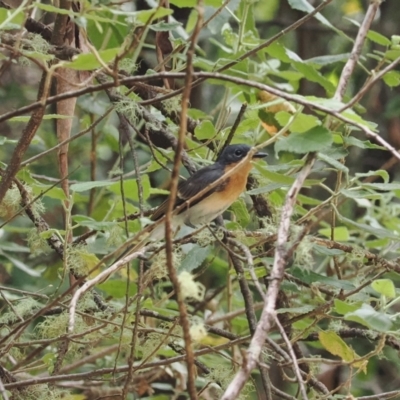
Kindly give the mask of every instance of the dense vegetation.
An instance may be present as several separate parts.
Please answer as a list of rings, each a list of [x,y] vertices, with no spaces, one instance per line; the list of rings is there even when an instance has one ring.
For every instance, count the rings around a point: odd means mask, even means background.
[[[97,1],[57,3],[3,0],[0,5],[0,125],[0,305],[0,395],[5,399],[199,399],[313,399],[336,398],[380,399],[400,397],[398,320],[399,280],[400,183],[396,183],[399,141],[400,36],[396,36],[400,11],[396,0],[309,0],[223,0]],[[214,224],[176,239],[168,229],[165,241],[145,244],[152,210],[170,193],[175,197],[177,182],[212,162],[228,143],[244,143],[268,151],[268,158],[255,162],[245,192]]]

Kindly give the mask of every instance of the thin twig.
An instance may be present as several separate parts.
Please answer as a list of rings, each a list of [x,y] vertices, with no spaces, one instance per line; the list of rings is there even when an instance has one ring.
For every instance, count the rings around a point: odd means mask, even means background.
[[[230,144],[239,125],[242,119],[247,108],[247,103],[243,103],[236,118],[234,123],[222,148],[221,149],[219,154],[221,154],[226,147]]]
[[[323,394],[329,394],[329,390],[319,381],[313,376],[299,369],[300,372],[302,377],[306,380],[307,380],[308,385],[310,385],[316,389],[318,391]],[[291,357],[278,345],[275,341],[268,337],[266,337],[266,342],[274,349],[277,354],[281,355],[281,356],[287,363],[291,363]]]
[[[229,252],[230,259],[235,270],[239,284],[240,290],[244,301],[245,307],[245,312],[249,327],[251,335],[255,334],[257,327],[257,321],[253,299],[253,296],[251,292],[247,281],[245,277],[244,271],[240,259],[236,255]],[[272,399],[271,390],[271,385],[267,370],[259,366],[259,370],[262,383],[265,393],[267,399]]]
[[[377,11],[381,3],[381,0],[374,0],[370,2],[370,3],[365,16],[362,24],[359,29],[352,51],[349,58],[346,63],[342,71],[336,91],[334,97],[334,99],[341,101],[344,96],[347,87],[351,76],[358,61],[361,54],[362,48],[366,38],[369,29],[373,21]]]
[[[201,6],[201,0],[199,0],[197,8],[198,16],[191,42],[187,54],[187,60],[184,90],[182,94],[180,123],[178,135],[178,141],[175,153],[174,164],[171,179],[170,195],[167,207],[165,222],[165,231],[166,253],[168,274],[173,286],[176,295],[183,333],[184,342],[186,354],[186,360],[188,372],[188,392],[191,400],[196,400],[198,396],[195,383],[196,369],[194,361],[194,352],[191,344],[190,325],[186,306],[180,290],[180,285],[175,267],[173,261],[173,250],[172,246],[173,236],[172,225],[173,211],[178,190],[179,173],[182,149],[183,149],[186,135],[187,125],[187,120],[186,116],[188,110],[194,70],[192,64],[197,40],[200,33],[204,10]]]
[[[400,392],[398,389],[397,391],[393,391],[374,395],[364,396],[357,397],[356,400],[375,400],[390,399],[397,398],[400,396]]]
[[[0,377],[0,395],[2,396],[3,400],[9,400],[9,398],[5,388],[3,382]]]
[[[246,246],[239,242],[233,239],[228,239],[228,243],[229,243],[238,248],[243,252],[246,258],[247,264],[248,269],[254,284],[257,290],[261,297],[262,298],[264,298],[265,294],[263,288],[262,288],[256,275],[254,270],[254,266],[253,257],[250,251]]]
[[[291,358],[293,370],[295,374],[300,388],[300,392],[302,396],[303,400],[308,400],[306,389],[302,378],[301,373],[299,366],[297,362],[297,359],[290,341],[286,334],[286,333],[277,316],[275,316],[275,324],[277,325],[281,335],[284,340],[285,343],[288,350],[288,352]]]

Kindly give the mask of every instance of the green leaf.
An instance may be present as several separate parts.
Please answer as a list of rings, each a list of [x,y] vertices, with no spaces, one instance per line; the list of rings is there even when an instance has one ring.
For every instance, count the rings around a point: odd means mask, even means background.
[[[306,0],[288,0],[289,5],[294,9],[308,13],[312,12],[315,8]],[[348,37],[339,29],[338,29],[331,24],[321,13],[316,13],[315,17],[319,22],[326,26],[330,28],[343,37]]]
[[[318,126],[311,129],[303,133],[293,133],[284,138],[277,142],[275,146],[275,150],[277,154],[282,151],[286,151],[301,154],[312,152],[320,151],[325,149],[331,145],[333,140],[332,133],[326,128],[322,126]]]
[[[377,193],[373,193],[369,191],[365,190],[345,189],[341,189],[340,192],[342,195],[348,198],[356,200],[359,199],[377,199],[381,198],[381,195]]]
[[[344,164],[322,153],[318,153],[318,158],[326,163],[331,165],[332,167],[345,173],[346,174],[348,174],[349,170]]]
[[[160,7],[156,8],[158,9],[144,10],[134,13],[134,18],[135,16],[136,21],[146,24],[153,20],[160,19],[173,13],[173,10],[168,8]]]
[[[23,55],[24,55],[29,58],[31,58],[45,62],[48,62],[54,59],[56,57],[53,55],[45,54],[33,51],[28,51],[24,50],[23,52],[22,50]]]
[[[44,4],[40,2],[36,2],[35,1],[34,6],[40,9],[48,12],[66,15],[71,15],[75,14],[71,11],[66,9],[59,8],[49,4]]]
[[[1,29],[5,30],[6,29],[18,29],[18,27],[22,25],[25,19],[25,16],[24,11],[20,10],[21,11],[17,11],[13,9],[9,10],[0,7],[0,25]],[[2,24],[6,24],[3,27]]]
[[[400,73],[397,71],[388,71],[383,77],[384,82],[390,87],[396,87],[400,85]]]
[[[172,4],[176,6],[176,7],[183,8],[195,7],[197,4],[197,0],[170,0],[170,4]]]
[[[56,229],[52,228],[50,229],[49,229],[39,233],[39,236],[44,239],[46,240],[52,237],[53,234],[59,236],[60,236],[61,233],[62,232]]]
[[[351,364],[354,368],[357,368],[362,371],[366,374],[367,370],[368,360],[361,359],[355,351],[349,346],[346,343],[336,332],[332,331],[321,331],[318,333],[320,342],[325,349],[333,355],[338,356],[346,362]]]
[[[340,101],[333,98],[324,98],[313,96],[305,96],[305,99],[311,103],[322,106],[328,108],[333,111],[338,111],[344,107],[345,105],[344,103]]]
[[[2,145],[6,143],[13,144],[17,143],[17,140],[10,139],[4,136],[0,136],[0,145]]]
[[[391,49],[387,51],[386,50],[385,57],[387,59],[393,61],[399,57],[400,57],[400,51],[397,47],[397,49]]]
[[[333,133],[334,142],[333,146],[322,152],[323,156],[327,156],[332,159],[337,160],[339,160],[347,157],[349,153],[348,152],[343,146],[343,141],[340,142],[340,146],[335,145],[335,139],[340,135],[334,134]]]
[[[315,244],[313,246],[313,250],[316,252],[314,253],[325,256],[336,256],[341,255],[346,253],[342,250],[338,249],[330,249],[324,246],[323,246]]]
[[[381,177],[384,181],[386,183],[390,182],[389,181],[389,175],[387,171],[383,170],[377,170],[375,171],[370,171],[366,173],[357,173],[354,175],[358,178],[363,178],[373,176],[377,176]]]
[[[305,132],[317,126],[321,125],[319,119],[314,116],[300,113],[301,114],[297,114],[294,120],[291,124],[289,128],[290,132],[294,132],[301,133]],[[285,111],[281,111],[275,114],[275,118],[279,123],[282,126],[286,125],[290,119],[293,115]]]
[[[293,62],[292,64],[298,71],[302,73],[307,80],[320,84],[328,93],[332,93],[335,89],[335,87],[331,81],[326,78],[313,67],[312,65],[306,64],[302,62]]]
[[[321,204],[321,201],[312,197],[307,196],[300,194],[297,197],[299,202],[303,205],[313,205],[313,206]]]
[[[153,31],[157,32],[170,31],[182,26],[182,23],[178,22],[170,22],[168,23],[164,21],[158,22],[160,23],[150,25],[149,28]]]
[[[127,21],[134,19],[134,14],[131,18],[132,13],[126,13],[122,15],[115,13],[116,9],[107,7],[101,10],[97,7],[94,15],[98,18],[88,18],[87,27],[87,34],[90,38],[93,44],[97,49],[101,49],[104,44],[104,34],[109,30],[111,34],[107,42],[106,48],[115,48],[121,46],[130,30],[128,27]],[[110,20],[108,21],[98,21],[102,18]]]
[[[101,64],[98,58],[95,54],[90,53],[88,54],[81,54],[75,57],[74,57],[73,61],[62,63],[67,68],[84,71],[85,70],[92,70],[101,67]],[[98,52],[98,55],[102,61],[106,64],[113,60],[120,50],[120,48],[109,49],[103,50]]]
[[[121,195],[121,182],[101,181],[90,181],[88,182],[81,182],[71,185],[71,190],[77,192],[84,192],[96,188],[107,187],[112,192],[116,194]],[[128,179],[123,181],[123,187],[124,193],[126,197],[138,201],[139,197],[137,182],[135,179]],[[148,175],[142,175],[141,180],[143,191],[143,197],[145,201],[150,195],[150,183]]]
[[[61,188],[55,187],[54,187],[50,189],[50,185],[37,184],[33,184],[32,186],[34,194],[38,195],[43,193],[45,197],[48,197],[53,199],[62,200],[66,200],[66,196],[64,192]]]
[[[298,314],[305,314],[310,312],[314,310],[316,308],[310,305],[302,305],[304,306],[285,308],[280,308],[276,310],[276,313],[279,314],[285,313]]]
[[[378,312],[369,305],[364,303],[361,308],[345,315],[345,320],[352,321],[356,322],[375,330],[381,332],[387,332],[392,327],[392,323],[389,317],[385,314]]]
[[[347,314],[348,313],[353,312],[359,309],[362,305],[363,304],[359,302],[355,303],[351,303],[343,301],[338,299],[334,299],[335,310],[338,314],[343,315]]]
[[[196,126],[195,131],[195,137],[200,140],[206,140],[212,138],[216,135],[216,131],[214,126],[211,121],[207,120],[203,120]]]
[[[156,171],[162,168],[162,167],[160,164],[160,163],[165,165],[168,163],[168,159],[159,151],[155,148],[154,147],[154,151],[156,155],[157,159],[157,162],[154,156],[150,164],[146,170],[145,173],[148,174],[148,173]]]
[[[236,201],[230,206],[230,209],[233,213],[235,216],[237,221],[240,225],[240,226],[244,228],[250,223],[251,219],[248,211],[244,201],[240,199]]]
[[[348,136],[350,137],[344,137],[343,139],[344,143],[348,146],[355,146],[364,149],[376,149],[387,150],[382,146],[380,146],[370,142],[371,141],[365,140],[367,141],[362,141],[352,136]]]
[[[128,179],[123,181],[123,188],[125,196],[130,199],[137,201],[139,201],[138,182],[134,179]],[[150,193],[150,181],[148,175],[141,175],[141,182],[143,193],[143,199],[145,200],[149,197]],[[118,195],[122,195],[121,190],[121,182],[114,182],[109,188],[110,191]]]
[[[191,249],[186,256],[182,262],[178,269],[178,273],[184,271],[190,272],[199,267],[211,252],[213,248],[212,246],[202,247],[196,245],[196,246]]]
[[[371,283],[371,287],[376,291],[382,295],[390,299],[396,297],[396,290],[393,281],[389,279],[379,279],[377,280],[376,280]]]
[[[198,19],[198,13],[197,9],[192,9],[187,19],[185,30],[187,33],[191,33],[194,29],[196,26]]]
[[[366,232],[374,235],[379,238],[380,237],[386,237],[391,238],[398,241],[400,239],[399,235],[387,229],[374,227],[366,224],[358,223],[341,215],[337,215],[340,220],[340,221],[356,228],[362,232]]]
[[[374,131],[377,131],[378,125],[375,123],[364,119],[353,111],[354,110],[348,109],[347,110],[341,113],[341,115],[352,121],[364,126]]]
[[[374,250],[378,248],[383,248],[389,245],[391,241],[389,238],[378,238],[380,239],[368,240],[367,240],[363,242],[366,248],[374,249]]]
[[[277,42],[274,42],[264,50],[273,58],[276,58],[281,61],[285,63],[290,63],[291,61],[290,57],[288,55],[284,46]],[[299,58],[296,59],[299,60]]]
[[[344,54],[340,54],[323,56],[316,57],[305,60],[306,64],[314,64],[318,65],[323,66],[338,62],[344,62],[348,60],[350,56],[350,53],[342,53]]]
[[[113,228],[116,224],[116,222],[108,221],[97,221],[87,216],[81,215],[74,215],[72,218],[75,222],[81,226],[84,226],[90,228],[88,229],[97,230],[109,230]]]
[[[62,119],[71,119],[74,117],[70,116],[63,115],[57,114],[48,114],[43,116],[43,120]],[[17,116],[12,118],[8,121],[15,122],[27,122],[30,120],[31,116]]]
[[[73,184],[70,187],[71,190],[77,192],[81,192],[88,191],[94,188],[104,187],[108,187],[113,184],[114,184],[114,182],[108,181],[90,181],[88,182],[81,182]]]
[[[123,298],[127,295],[131,296],[135,295],[137,291],[137,285],[130,282],[128,294],[127,291],[127,285],[126,281],[120,280],[109,280],[103,283],[102,283],[97,286],[100,290],[104,291],[106,294],[115,298]]]
[[[188,111],[188,116],[194,119],[206,119],[208,116],[208,114],[201,110],[194,108],[190,108]]]
[[[271,184],[253,189],[247,192],[246,193],[250,195],[256,195],[269,193],[274,191],[278,189],[281,189],[285,187],[289,187],[292,185],[288,184],[277,183],[273,183]]]
[[[387,191],[400,190],[400,183],[361,183],[361,186],[368,189],[383,191]]]
[[[198,2],[197,0],[170,0],[170,3],[180,8],[189,8],[197,6]],[[222,0],[206,0],[202,3],[204,3],[204,5],[213,7],[217,8],[221,6],[222,6],[223,2]]]
[[[209,6],[217,8],[222,6],[224,2],[223,0],[205,0],[204,3],[207,6]],[[236,2],[234,1],[230,3],[230,6],[231,10],[235,11],[236,5],[235,7],[235,3],[237,4],[240,2],[236,1]],[[198,3],[198,1],[196,1],[196,6]]]
[[[47,353],[41,357],[41,359],[46,366],[50,368],[52,368],[53,367],[56,360],[56,354],[52,353]]]
[[[32,268],[21,261],[17,258],[12,257],[12,256],[5,252],[0,252],[0,255],[5,258],[9,260],[13,265],[15,267],[19,269],[23,272],[30,276],[34,277],[39,278],[41,277],[41,273]]]
[[[268,168],[262,168],[262,175],[270,181],[285,185],[292,185],[295,180],[295,177],[290,176],[274,172],[267,167]],[[250,191],[247,193],[252,194],[260,194],[256,192],[259,188]]]
[[[273,166],[267,166],[267,167],[256,165],[257,170],[262,174],[262,176],[273,182],[277,183],[281,186],[276,186],[272,187],[269,185],[251,190],[246,193],[253,195],[265,193],[274,189],[275,188],[283,187],[292,185],[295,180],[295,177],[282,174],[273,171]],[[304,183],[303,187],[310,187],[314,185],[318,184],[324,180],[306,179]],[[298,166],[302,166],[301,162]]]
[[[383,46],[389,46],[392,44],[391,40],[390,40],[383,35],[375,31],[371,30],[367,32],[367,38],[376,43]]]
[[[346,226],[341,226],[339,227],[335,227],[333,231],[334,231],[334,240],[337,241],[347,241],[350,239],[350,235],[348,230]],[[331,232],[332,232],[331,228],[323,228],[318,231],[319,233],[320,234],[330,239],[331,237]]]
[[[324,348],[333,355],[338,356],[346,362],[352,362],[359,357],[358,356],[353,349],[346,344],[343,339],[340,338],[336,332],[332,331],[321,331],[317,334],[319,335],[319,339]]]
[[[336,279],[332,277],[328,277],[324,275],[316,273],[312,271],[307,271],[303,269],[296,267],[291,271],[293,276],[308,284],[325,285],[340,289],[347,290],[352,290],[356,287],[351,283],[347,281]]]

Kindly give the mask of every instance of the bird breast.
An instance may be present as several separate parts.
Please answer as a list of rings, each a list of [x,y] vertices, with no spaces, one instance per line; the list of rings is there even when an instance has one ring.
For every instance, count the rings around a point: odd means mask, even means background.
[[[194,226],[209,223],[226,210],[240,195],[246,188],[248,174],[252,167],[251,162],[238,169],[240,170],[226,179],[221,186],[221,190],[214,192],[197,204],[184,211],[182,214],[183,223]],[[225,173],[236,166],[232,164],[232,167],[228,166],[225,170]]]

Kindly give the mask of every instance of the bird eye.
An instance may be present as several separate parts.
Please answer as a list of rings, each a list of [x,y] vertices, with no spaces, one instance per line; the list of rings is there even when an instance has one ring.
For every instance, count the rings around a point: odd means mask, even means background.
[[[235,152],[235,156],[242,156],[243,152],[242,150],[237,149]]]

